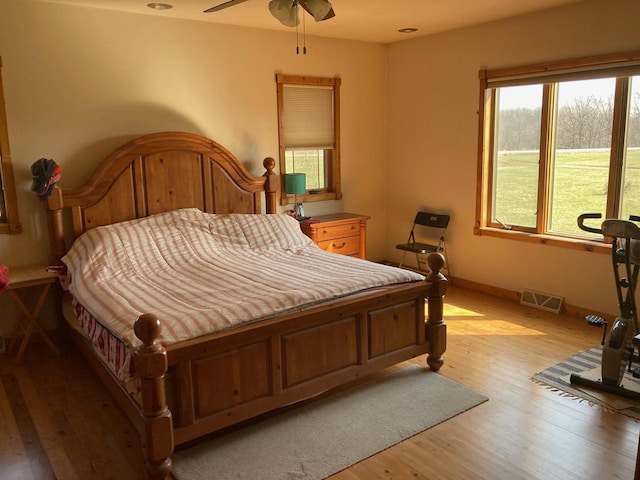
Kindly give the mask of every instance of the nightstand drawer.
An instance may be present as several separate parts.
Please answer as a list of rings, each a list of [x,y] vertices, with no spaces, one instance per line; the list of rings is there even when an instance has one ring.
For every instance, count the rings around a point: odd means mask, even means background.
[[[359,255],[360,251],[360,236],[352,236],[350,237],[345,237],[331,240],[319,241],[317,244],[321,249],[330,252],[350,256],[355,255]]]
[[[318,229],[317,235],[318,242],[336,238],[340,238],[348,236],[358,236],[360,227],[358,223],[352,223],[350,224],[337,225],[329,226],[323,226]]]

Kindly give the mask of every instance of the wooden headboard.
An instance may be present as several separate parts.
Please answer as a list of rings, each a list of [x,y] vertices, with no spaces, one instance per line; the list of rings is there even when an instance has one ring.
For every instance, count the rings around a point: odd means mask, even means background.
[[[265,213],[276,213],[277,175],[273,172],[275,160],[269,157],[264,159],[265,174],[261,177],[253,177],[233,154],[217,143],[201,135],[181,132],[161,132],[141,136],[119,147],[104,159],[84,186],[71,189],[54,188],[47,202],[50,248],[50,265],[58,265],[66,251],[63,209],[70,208],[73,238],[92,228],[181,208],[195,207],[209,213],[262,213],[262,195],[266,199]]]

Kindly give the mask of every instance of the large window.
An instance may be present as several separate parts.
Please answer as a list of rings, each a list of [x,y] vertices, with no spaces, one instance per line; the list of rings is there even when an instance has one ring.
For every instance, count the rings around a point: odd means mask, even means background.
[[[10,150],[9,147],[9,141],[6,112],[4,100],[2,78],[2,62],[0,56],[0,185],[1,189],[0,200],[0,233],[19,233],[22,231],[20,222],[18,216],[18,212]]]
[[[297,200],[306,202],[341,198],[340,177],[339,98],[340,78],[332,78],[288,76],[276,74],[280,154],[280,173],[306,173],[306,195],[297,195]],[[282,182],[281,189],[281,205],[292,204],[293,196],[287,195]]]
[[[580,246],[587,241],[603,241],[602,236],[585,232],[577,226],[577,217],[583,213],[600,213],[603,218],[627,218],[631,215],[640,215],[640,51],[623,54],[507,69],[480,72],[481,91],[478,202],[476,233],[537,241]]]

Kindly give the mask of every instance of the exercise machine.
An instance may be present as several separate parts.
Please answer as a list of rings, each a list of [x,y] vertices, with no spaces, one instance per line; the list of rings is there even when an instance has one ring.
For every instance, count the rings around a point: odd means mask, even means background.
[[[635,290],[640,269],[640,229],[634,222],[640,221],[640,216],[631,216],[629,220],[607,219],[602,222],[599,229],[585,225],[585,220],[600,219],[601,213],[589,213],[578,216],[578,225],[582,230],[612,238],[611,256],[620,313],[613,323],[607,337],[607,320],[597,315],[589,315],[585,318],[590,325],[603,327],[601,369],[600,378],[591,378],[585,374],[573,374],[569,377],[571,383],[615,394],[640,401],[640,390],[625,388],[622,381],[626,369],[635,377],[640,377],[640,369],[633,369],[633,361],[639,357],[635,355],[634,342],[640,344],[640,336],[634,341],[634,337],[639,334],[638,317],[635,298]]]

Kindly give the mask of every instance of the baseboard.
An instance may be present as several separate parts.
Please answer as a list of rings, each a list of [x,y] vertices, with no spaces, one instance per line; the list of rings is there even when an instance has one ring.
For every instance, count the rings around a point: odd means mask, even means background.
[[[448,279],[450,284],[456,288],[461,288],[470,290],[505,299],[520,304],[521,300],[521,293],[519,292],[506,289],[460,278],[454,276]],[[561,313],[567,315],[583,318],[591,314],[602,316],[604,318],[611,318],[614,316],[608,313],[600,312],[569,304],[563,303]],[[385,264],[397,266],[397,262],[395,263],[387,261],[383,261]],[[533,307],[523,306],[523,308],[535,308]]]
[[[476,282],[459,278],[455,278],[454,281],[456,287],[472,290],[519,303],[521,297],[519,292],[509,290]]]
[[[458,278],[454,278],[455,287],[469,289],[518,303],[521,303],[521,293],[493,286]],[[591,314],[595,314],[610,319],[613,315],[602,312],[597,312],[591,309],[587,309],[579,306],[563,303],[562,310],[558,313],[583,318]],[[526,306],[523,305],[524,308],[535,308]]]

